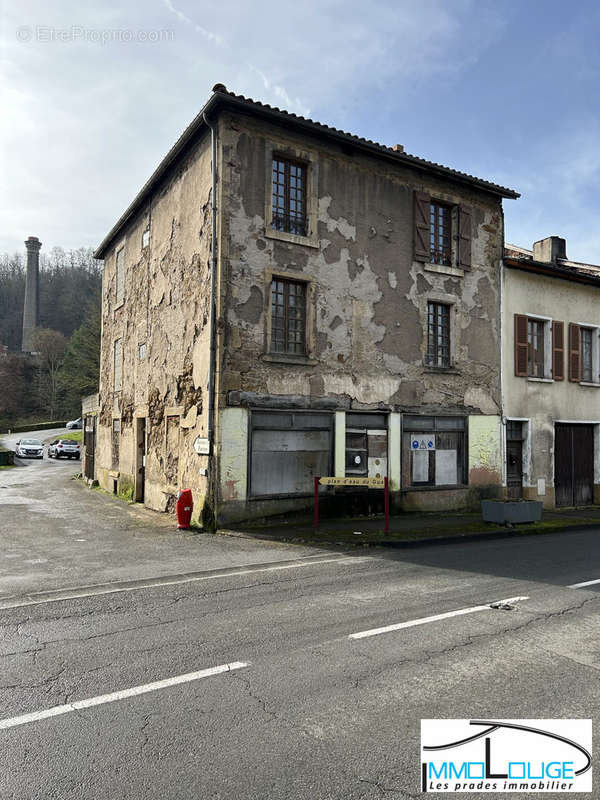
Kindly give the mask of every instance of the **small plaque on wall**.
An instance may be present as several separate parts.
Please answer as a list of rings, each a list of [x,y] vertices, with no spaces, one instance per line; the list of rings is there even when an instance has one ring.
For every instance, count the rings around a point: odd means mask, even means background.
[[[204,455],[210,455],[210,446],[209,439],[205,437],[198,436],[194,441],[194,449],[197,454]]]

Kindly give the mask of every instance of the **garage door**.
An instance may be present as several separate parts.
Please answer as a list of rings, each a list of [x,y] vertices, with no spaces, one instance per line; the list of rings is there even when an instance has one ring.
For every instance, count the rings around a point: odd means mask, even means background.
[[[564,424],[556,424],[555,429],[555,501],[557,506],[572,506],[593,504],[594,464],[594,430],[592,425]]]

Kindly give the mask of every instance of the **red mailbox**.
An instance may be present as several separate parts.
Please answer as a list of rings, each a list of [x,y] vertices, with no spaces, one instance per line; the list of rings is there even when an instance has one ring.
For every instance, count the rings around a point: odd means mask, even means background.
[[[178,492],[176,506],[178,529],[188,529],[190,525],[193,508],[193,499],[191,489],[184,489]]]

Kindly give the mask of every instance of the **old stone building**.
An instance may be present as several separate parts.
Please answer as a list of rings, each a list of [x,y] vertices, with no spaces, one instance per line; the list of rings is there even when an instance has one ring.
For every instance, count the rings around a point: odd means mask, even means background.
[[[395,509],[461,508],[500,491],[502,474],[500,279],[503,251],[503,198],[518,197],[514,191],[405,153],[402,146],[386,147],[236,95],[219,86],[96,251],[104,261],[102,358],[95,463],[96,476],[104,488],[132,495],[155,509],[171,509],[178,487],[191,486],[196,500],[195,514],[229,521],[291,511],[308,505],[313,475],[388,475]]]
[[[600,502],[600,381],[600,266],[567,260],[565,239],[553,236],[537,242],[529,249],[507,245],[503,283],[505,458],[505,480],[509,497],[541,500],[545,507],[586,505]]]

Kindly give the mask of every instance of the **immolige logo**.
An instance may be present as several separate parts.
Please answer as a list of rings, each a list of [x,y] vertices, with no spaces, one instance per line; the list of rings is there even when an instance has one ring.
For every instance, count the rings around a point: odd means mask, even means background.
[[[592,792],[592,720],[478,720],[421,720],[422,792]]]

